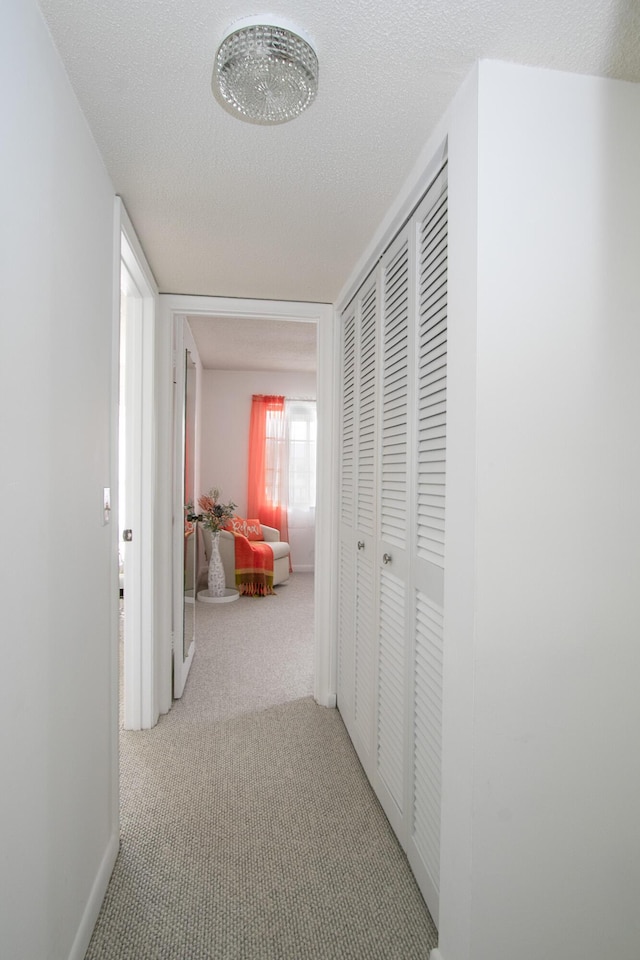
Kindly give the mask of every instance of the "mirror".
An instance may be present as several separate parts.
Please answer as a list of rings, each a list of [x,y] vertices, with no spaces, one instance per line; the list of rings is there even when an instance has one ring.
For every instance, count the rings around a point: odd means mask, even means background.
[[[184,529],[184,605],[183,628],[183,659],[187,658],[190,646],[195,636],[195,607],[197,567],[197,522],[189,519],[194,512],[195,480],[195,430],[196,408],[196,366],[189,350],[185,350],[184,442],[184,502],[185,508]]]

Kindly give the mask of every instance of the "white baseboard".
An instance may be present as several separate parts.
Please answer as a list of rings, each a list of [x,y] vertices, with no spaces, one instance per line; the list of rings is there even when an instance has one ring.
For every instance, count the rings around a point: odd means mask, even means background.
[[[69,960],[84,960],[93,931],[107,888],[119,849],[119,826],[112,834],[95,879],[69,956]]]
[[[313,564],[300,564],[296,563],[293,568],[294,573],[298,572],[305,573],[314,572],[315,568]]]
[[[320,706],[332,709],[336,707],[337,703],[337,698],[336,694],[326,693],[322,691],[320,693],[315,689],[314,694],[315,702]]]
[[[444,958],[438,948],[436,948],[430,952],[430,960],[444,960]]]

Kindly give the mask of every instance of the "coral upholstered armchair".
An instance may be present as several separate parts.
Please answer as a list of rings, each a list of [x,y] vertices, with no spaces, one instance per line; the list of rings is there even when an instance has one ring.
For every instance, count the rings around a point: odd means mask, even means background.
[[[288,581],[290,570],[290,546],[288,542],[280,540],[280,534],[278,530],[272,527],[257,523],[259,531],[255,530],[250,539],[254,541],[264,541],[272,551],[273,557],[273,586]],[[220,530],[219,550],[225,573],[225,584],[228,589],[236,589],[236,539],[238,535],[243,536],[239,529],[234,531],[228,530]],[[211,554],[211,534],[207,529],[203,529],[204,550],[207,564]]]

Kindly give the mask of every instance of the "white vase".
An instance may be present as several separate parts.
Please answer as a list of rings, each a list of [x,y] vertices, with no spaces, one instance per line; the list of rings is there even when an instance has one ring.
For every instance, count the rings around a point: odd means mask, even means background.
[[[219,550],[219,546],[220,532],[211,532],[211,555],[209,560],[208,573],[208,589],[210,597],[222,597],[225,593],[225,574]]]

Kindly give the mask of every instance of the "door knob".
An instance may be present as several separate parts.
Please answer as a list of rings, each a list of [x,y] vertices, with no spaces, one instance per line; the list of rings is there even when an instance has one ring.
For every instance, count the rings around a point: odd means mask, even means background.
[[[132,540],[132,530],[130,529],[127,529],[123,530],[123,541],[127,542],[131,542]]]
[[[365,545],[364,541],[359,541],[358,540],[357,545],[358,550],[364,550],[365,546]]]
[[[391,562],[392,558],[388,553],[384,553],[382,559],[384,564],[387,564]]]

